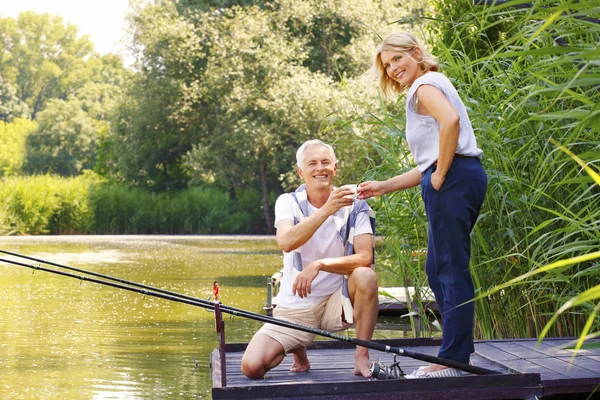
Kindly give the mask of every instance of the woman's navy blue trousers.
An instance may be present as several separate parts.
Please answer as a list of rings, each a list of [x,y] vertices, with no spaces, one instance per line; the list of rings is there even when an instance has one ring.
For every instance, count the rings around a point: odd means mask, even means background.
[[[462,304],[474,298],[474,287],[469,269],[470,251],[470,234],[476,222],[487,188],[487,177],[479,159],[467,157],[454,157],[444,183],[438,192],[433,188],[430,181],[431,175],[436,169],[435,165],[430,167],[424,172],[421,180],[422,194],[428,220],[428,242],[426,270],[430,286],[434,293],[442,319],[442,342],[438,357],[468,364],[470,355],[474,350],[473,338],[474,316],[474,303]]]

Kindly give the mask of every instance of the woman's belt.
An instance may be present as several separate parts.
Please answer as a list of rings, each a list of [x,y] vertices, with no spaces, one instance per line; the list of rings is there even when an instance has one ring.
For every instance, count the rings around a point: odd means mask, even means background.
[[[476,160],[480,161],[479,157],[475,156],[471,156],[460,154],[456,154],[455,153],[454,158],[467,158],[478,159]],[[438,161],[436,160],[432,165],[436,166],[438,165]]]

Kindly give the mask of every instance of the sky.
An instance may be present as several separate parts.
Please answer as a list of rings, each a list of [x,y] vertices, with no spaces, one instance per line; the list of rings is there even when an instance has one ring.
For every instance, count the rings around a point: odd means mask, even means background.
[[[124,46],[119,43],[125,32],[125,17],[128,6],[128,0],[102,0],[98,1],[76,0],[0,0],[0,17],[16,17],[20,12],[30,10],[39,13],[48,13],[60,16],[66,21],[77,26],[81,35],[88,34],[96,50],[101,54],[113,53],[121,55]]]

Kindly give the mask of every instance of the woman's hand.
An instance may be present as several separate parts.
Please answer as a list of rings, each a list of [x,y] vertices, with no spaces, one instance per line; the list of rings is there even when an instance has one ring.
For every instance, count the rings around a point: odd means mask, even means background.
[[[445,181],[445,176],[440,174],[437,170],[431,174],[431,178],[430,179],[432,187],[437,191],[439,191]]]
[[[377,181],[367,181],[359,184],[357,188],[357,197],[362,200],[377,196],[380,196],[386,193],[384,190],[383,183],[385,182]]]

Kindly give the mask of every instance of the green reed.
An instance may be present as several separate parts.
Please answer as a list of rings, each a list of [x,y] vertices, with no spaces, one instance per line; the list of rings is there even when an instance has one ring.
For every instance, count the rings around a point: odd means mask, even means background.
[[[234,201],[226,194],[215,188],[194,188],[172,193],[153,193],[142,189],[116,184],[107,184],[93,174],[70,178],[46,175],[38,176],[5,177],[0,180],[0,234],[199,234],[252,233],[260,228],[260,215],[247,207],[248,202],[257,203],[256,196],[242,196]]]
[[[478,293],[489,293],[476,299],[476,333],[478,337],[529,337],[544,334],[566,336],[597,331],[600,325],[595,298],[589,296],[556,314],[569,300],[596,287],[600,266],[596,259],[585,260],[570,267],[555,268],[490,293],[491,288],[548,264],[593,252],[600,247],[600,189],[570,156],[560,151],[551,139],[563,145],[597,170],[600,162],[600,78],[598,40],[600,36],[600,25],[578,18],[586,15],[598,17],[598,10],[584,9],[585,4],[560,3],[527,10],[502,7],[476,9],[456,26],[453,42],[443,43],[435,37],[428,38],[443,65],[443,71],[454,83],[468,108],[480,147],[484,150],[484,165],[489,181],[487,198],[472,237],[472,274]],[[426,284],[422,259],[409,256],[413,251],[426,248],[426,223],[423,208],[419,201],[419,189],[394,194],[374,202],[386,243],[382,262],[397,275],[399,284]],[[379,124],[380,130],[368,140],[370,158],[374,160],[365,178],[386,179],[412,166],[404,139],[402,99],[391,114],[386,106],[365,120],[366,125]],[[485,41],[485,31],[498,17],[510,22],[510,30],[503,33],[503,40],[495,45],[491,54],[470,59],[463,39],[480,36]],[[563,45],[558,45],[555,38],[561,38]]]
[[[230,225],[235,224],[234,217],[238,214],[234,213],[234,202],[224,193],[212,188],[205,189],[193,188],[173,194],[169,193],[153,193],[137,188],[110,185],[95,187],[92,191],[90,196],[94,211],[94,232],[99,233],[122,234],[152,234],[156,233],[173,234],[191,234],[230,233]]]
[[[0,198],[2,202],[2,208],[0,212],[0,234],[37,234],[56,233],[63,234],[88,232],[90,222],[87,195],[87,190],[91,178],[85,176],[75,179],[43,175],[39,176],[7,177],[0,179]]]

